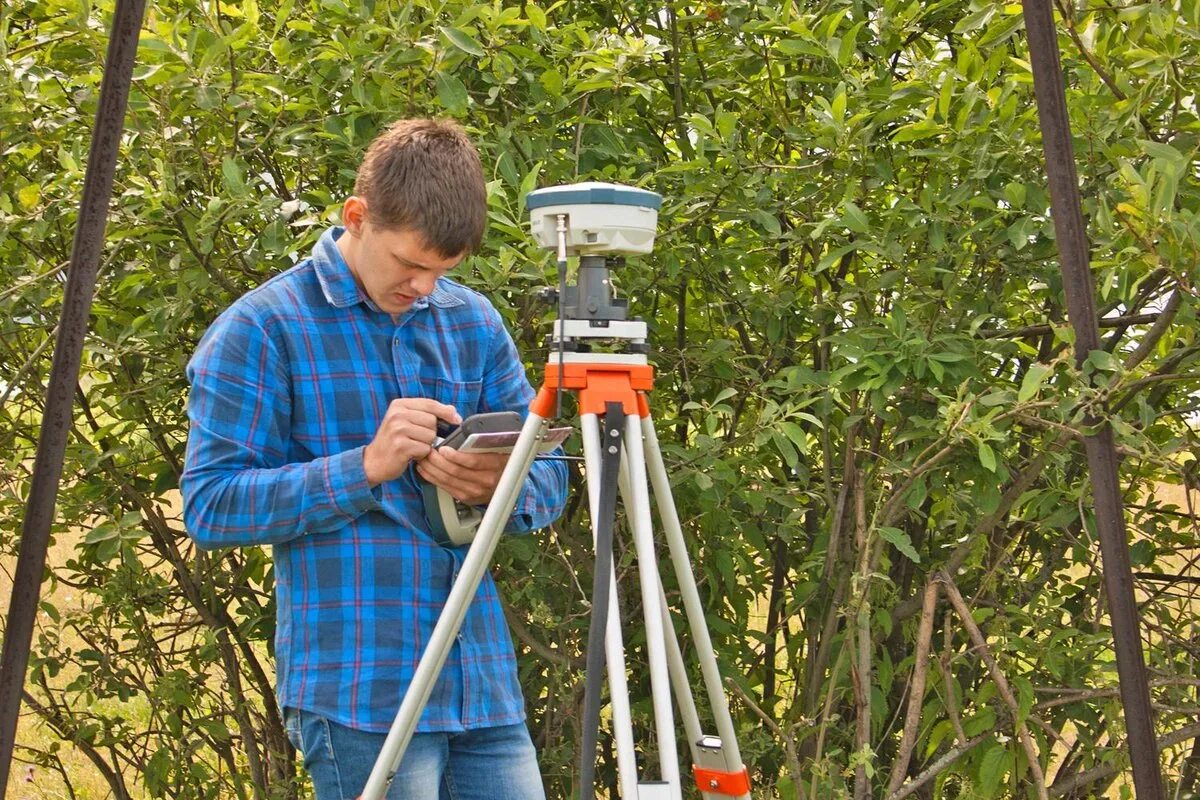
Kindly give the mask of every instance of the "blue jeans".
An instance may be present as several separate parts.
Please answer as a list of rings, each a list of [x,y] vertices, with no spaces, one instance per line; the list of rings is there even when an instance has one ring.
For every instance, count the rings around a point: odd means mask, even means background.
[[[479,729],[460,733],[415,733],[408,747],[388,791],[386,800],[545,800],[536,754],[524,723],[514,725]],[[284,710],[284,720],[289,738],[300,753],[315,790],[316,800],[354,800],[362,791],[384,743],[387,734],[357,731],[315,714],[290,708]]]

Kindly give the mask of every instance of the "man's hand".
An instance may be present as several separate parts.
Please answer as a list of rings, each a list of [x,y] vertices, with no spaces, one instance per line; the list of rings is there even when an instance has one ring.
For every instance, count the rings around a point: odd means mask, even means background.
[[[491,500],[509,457],[509,453],[482,453],[462,452],[448,447],[434,449],[417,464],[417,471],[425,480],[446,491],[457,500],[468,505],[485,505]]]
[[[363,463],[368,482],[372,487],[400,476],[412,461],[418,461],[430,455],[437,430],[437,423],[439,419],[451,424],[460,424],[463,420],[454,408],[431,399],[417,398],[400,398],[391,402],[373,440],[364,450]]]

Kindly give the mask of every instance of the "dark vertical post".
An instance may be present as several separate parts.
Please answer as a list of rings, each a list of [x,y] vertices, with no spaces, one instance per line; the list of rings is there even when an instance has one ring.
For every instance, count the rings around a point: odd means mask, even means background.
[[[1136,794],[1139,800],[1163,800],[1162,788],[1147,676],[1142,649],[1118,474],[1118,463],[1112,431],[1104,420],[1088,419],[1086,424],[1097,432],[1084,438],[1107,595]],[[1056,30],[1049,0],[1022,0],[1028,36],[1057,243],[1069,317],[1075,332],[1075,360],[1080,366],[1091,351],[1100,348],[1089,253],[1073,151]]]
[[[0,800],[6,794],[32,634],[71,418],[83,347],[102,248],[115,171],[145,0],[117,0],[107,52],[66,286],[63,307],[24,522],[0,662]]]

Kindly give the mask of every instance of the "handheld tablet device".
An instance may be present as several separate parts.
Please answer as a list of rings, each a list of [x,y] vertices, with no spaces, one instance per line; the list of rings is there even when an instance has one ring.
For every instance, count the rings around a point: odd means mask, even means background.
[[[521,416],[515,412],[493,412],[473,415],[465,419],[458,427],[448,431],[433,444],[438,449],[446,447],[466,452],[482,452],[505,453],[511,452],[518,439],[522,424]],[[423,501],[430,530],[436,541],[445,546],[456,547],[471,543],[483,515],[483,510],[459,502],[443,489],[422,480]],[[549,453],[569,437],[572,427],[551,428],[538,450],[541,454]]]

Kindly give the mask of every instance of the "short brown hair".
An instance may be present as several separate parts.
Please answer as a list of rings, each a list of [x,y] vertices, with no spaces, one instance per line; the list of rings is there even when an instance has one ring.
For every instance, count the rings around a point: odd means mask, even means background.
[[[392,124],[370,144],[357,174],[354,193],[366,201],[368,222],[387,228],[413,230],[424,237],[426,245],[448,259],[474,251],[480,246],[487,217],[486,187],[478,152],[461,127],[453,121],[432,119],[404,119]]]

